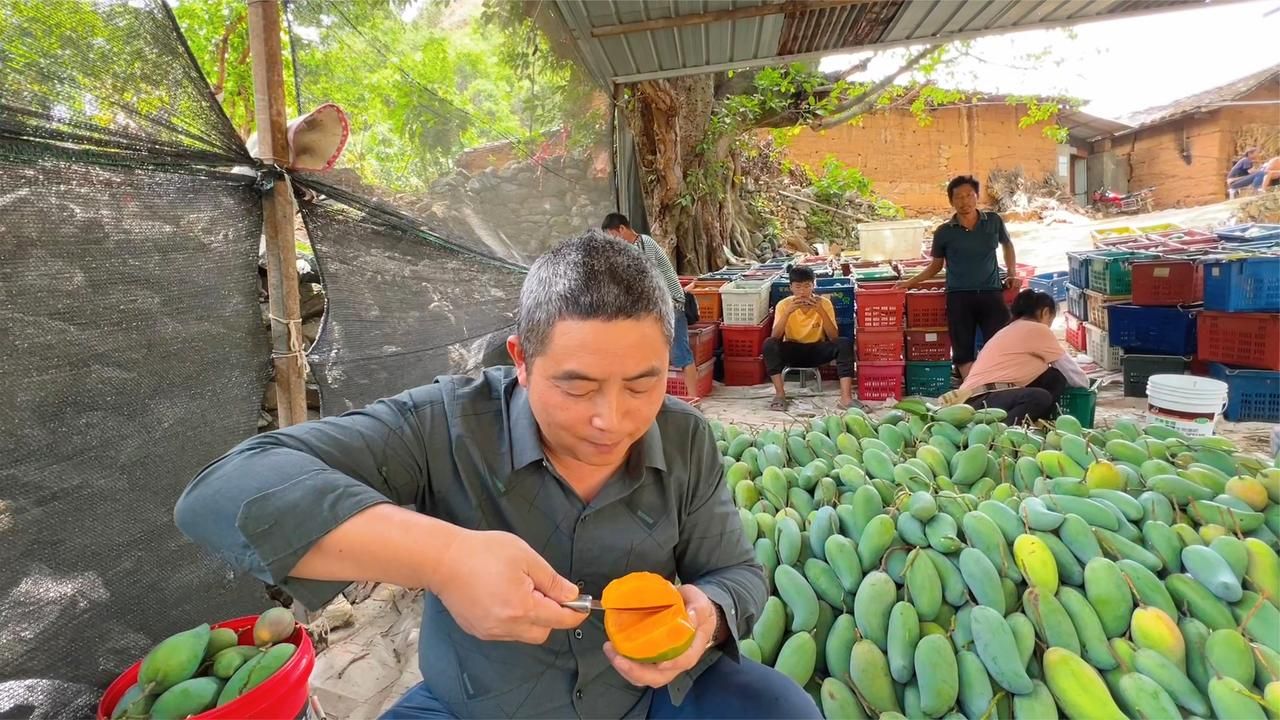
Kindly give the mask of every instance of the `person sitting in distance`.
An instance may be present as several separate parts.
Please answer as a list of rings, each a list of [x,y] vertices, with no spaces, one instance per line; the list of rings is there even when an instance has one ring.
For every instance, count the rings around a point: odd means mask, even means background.
[[[784,368],[815,368],[835,360],[840,384],[839,409],[847,409],[852,405],[853,351],[853,339],[839,336],[834,306],[827,296],[814,294],[815,276],[812,269],[796,266],[789,271],[791,296],[780,301],[776,307],[772,336],[764,341],[763,356],[767,371],[776,393],[770,404],[770,409],[784,410],[787,404],[782,373]]]

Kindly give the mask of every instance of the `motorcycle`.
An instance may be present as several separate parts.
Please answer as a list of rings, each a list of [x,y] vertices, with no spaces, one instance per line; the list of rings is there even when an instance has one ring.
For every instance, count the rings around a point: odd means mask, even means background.
[[[1152,212],[1153,207],[1153,196],[1154,188],[1147,188],[1124,194],[1117,193],[1104,186],[1092,193],[1091,198],[1091,207],[1105,214],[1123,214]]]

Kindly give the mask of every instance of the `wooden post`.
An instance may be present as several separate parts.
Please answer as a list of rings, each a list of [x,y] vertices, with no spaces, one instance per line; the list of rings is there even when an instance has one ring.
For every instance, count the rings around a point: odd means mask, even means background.
[[[291,188],[287,178],[281,175],[263,195],[263,209],[271,331],[279,428],[307,421],[305,382],[305,340],[302,333],[294,229],[294,206]],[[278,0],[248,0],[249,39],[252,62],[256,124],[258,133],[258,157],[266,163],[284,167],[289,159],[281,41],[280,9]]]

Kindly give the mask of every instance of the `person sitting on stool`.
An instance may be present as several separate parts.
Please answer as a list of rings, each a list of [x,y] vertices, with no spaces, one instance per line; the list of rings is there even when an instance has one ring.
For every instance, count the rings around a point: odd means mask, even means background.
[[[998,332],[985,344],[961,387],[942,396],[943,405],[967,402],[975,408],[999,408],[1008,412],[1008,425],[1050,418],[1055,414],[1055,405],[1066,386],[1088,387],[1088,378],[1057,340],[1051,328],[1058,306],[1050,294],[1028,289],[1019,292],[1011,307],[1013,321]]]
[[[785,410],[787,404],[782,373],[784,368],[816,368],[836,360],[841,395],[838,407],[843,410],[852,406],[853,350],[853,339],[839,336],[834,307],[829,297],[814,294],[815,276],[812,269],[796,266],[789,271],[791,296],[781,300],[776,307],[772,336],[764,341],[763,356],[767,371],[775,390],[775,396],[768,407],[774,410]]]

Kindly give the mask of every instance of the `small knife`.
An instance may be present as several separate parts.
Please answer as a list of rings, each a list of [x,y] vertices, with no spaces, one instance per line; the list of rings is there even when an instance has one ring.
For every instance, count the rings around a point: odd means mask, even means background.
[[[601,611],[606,609],[600,601],[587,594],[583,594],[570,601],[560,602],[561,606],[573,610],[584,613],[588,613],[594,610]],[[668,605],[661,605],[659,606],[624,608],[614,608],[614,610],[632,612],[642,611],[647,612],[651,612],[665,609],[672,606]]]

